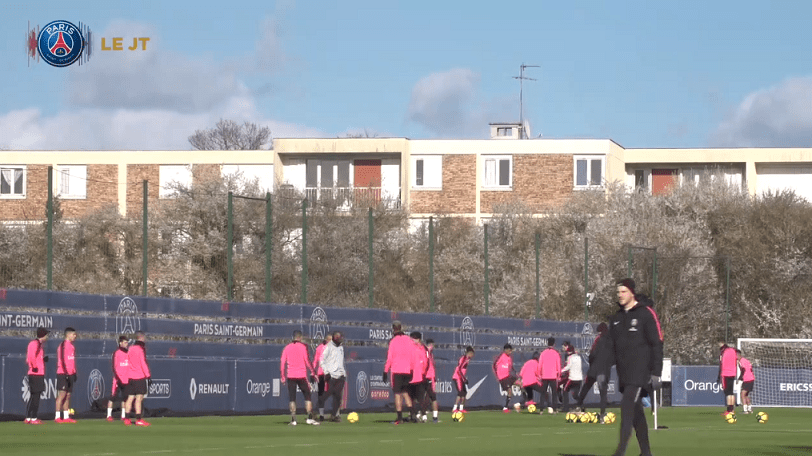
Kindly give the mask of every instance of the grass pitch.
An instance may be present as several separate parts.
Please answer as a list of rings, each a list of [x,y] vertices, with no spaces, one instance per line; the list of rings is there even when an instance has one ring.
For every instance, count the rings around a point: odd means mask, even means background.
[[[452,422],[450,412],[440,413],[441,423],[409,424],[393,425],[394,413],[377,414],[361,413],[359,423],[324,423],[320,426],[306,426],[301,415],[297,427],[288,426],[289,416],[273,416],[174,418],[153,418],[149,428],[126,427],[118,420],[111,423],[98,419],[84,419],[75,424],[56,424],[49,420],[36,427],[13,421],[0,423],[0,454],[5,456],[42,454],[110,456],[127,455],[170,455],[193,454],[207,455],[330,454],[357,456],[372,455],[474,455],[503,456],[510,454],[556,455],[611,455],[618,440],[619,420],[611,425],[566,423],[563,415],[504,414],[499,411],[469,412],[462,423]],[[668,428],[650,432],[653,452],[658,455],[716,456],[721,455],[812,455],[812,412],[807,409],[763,409],[770,415],[767,423],[759,424],[754,415],[738,414],[738,423],[726,424],[720,408],[665,408],[661,410],[659,424]],[[626,454],[634,456],[640,453],[633,435]]]

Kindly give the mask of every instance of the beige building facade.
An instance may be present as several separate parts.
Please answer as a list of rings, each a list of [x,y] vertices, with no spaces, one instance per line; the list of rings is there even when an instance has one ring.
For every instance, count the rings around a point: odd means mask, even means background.
[[[48,166],[53,167],[53,189],[67,218],[79,217],[107,205],[114,205],[121,214],[133,216],[141,211],[144,179],[148,182],[150,200],[171,197],[171,182],[193,185],[196,177],[239,173],[258,182],[263,189],[293,188],[302,192],[309,200],[333,199],[340,208],[381,203],[406,209],[416,221],[434,215],[452,215],[470,218],[479,222],[492,216],[500,204],[520,202],[535,213],[562,205],[574,192],[605,189],[608,182],[619,182],[654,193],[666,191],[672,186],[720,175],[754,195],[767,191],[791,189],[812,202],[812,148],[654,149],[627,149],[608,139],[518,139],[520,124],[491,124],[491,140],[413,140],[402,138],[275,138],[273,151],[0,151],[0,222],[42,221],[48,192]]]

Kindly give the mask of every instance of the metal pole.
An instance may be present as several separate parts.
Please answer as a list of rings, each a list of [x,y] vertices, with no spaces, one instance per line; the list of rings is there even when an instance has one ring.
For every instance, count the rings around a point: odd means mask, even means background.
[[[730,309],[729,305],[730,287],[730,257],[726,257],[726,313],[725,311],[726,318],[726,325],[725,342],[727,343],[729,340],[729,331]]]
[[[148,296],[148,249],[149,245],[148,234],[148,180],[143,180],[143,196],[142,237],[142,293],[144,297]]]
[[[272,280],[271,272],[272,258],[272,209],[271,196],[270,192],[266,192],[266,210],[265,233],[265,302],[271,302]]]
[[[589,321],[589,305],[588,288],[589,284],[588,279],[588,263],[589,259],[588,246],[588,238],[585,234],[584,239],[585,258],[584,263],[584,279],[585,313],[585,321]]]
[[[535,235],[535,249],[536,271],[536,308],[535,317],[536,319],[540,318],[540,233],[536,232]]]
[[[374,268],[373,245],[374,224],[372,208],[368,208],[368,249],[369,253],[368,264],[368,308],[372,308],[374,305]]]
[[[301,303],[306,304],[307,302],[307,276],[308,278],[307,262],[307,198],[302,200],[302,250],[301,252],[302,256],[301,289],[301,295],[300,299]]]
[[[227,300],[231,301],[233,297],[233,293],[232,289],[233,285],[233,194],[230,190],[228,193],[227,216],[227,293]]]
[[[632,267],[633,259],[632,248],[631,244],[629,244],[628,249],[628,271],[627,276],[628,278],[632,278]]]
[[[651,300],[654,302],[657,288],[658,275],[657,268],[658,268],[657,261],[657,250],[655,246],[654,251],[654,255],[652,269],[652,279],[653,283],[651,293]]]
[[[48,197],[46,209],[47,213],[46,254],[46,289],[51,291],[52,287],[53,257],[53,184],[53,166],[48,166]]]
[[[485,315],[489,315],[489,263],[488,240],[488,225],[486,222],[484,225],[484,293]]]
[[[434,282],[434,238],[433,217],[429,217],[429,276],[430,312],[434,313],[435,309]]]

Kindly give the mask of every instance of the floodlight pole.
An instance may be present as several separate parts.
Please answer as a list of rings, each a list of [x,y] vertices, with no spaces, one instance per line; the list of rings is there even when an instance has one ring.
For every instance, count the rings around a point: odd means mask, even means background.
[[[520,76],[516,77],[514,75],[513,79],[518,79],[520,82],[520,116],[519,120],[520,126],[520,139],[525,139],[525,135],[523,121],[523,80],[537,81],[533,78],[524,77],[524,71],[526,68],[541,67],[537,65],[525,65],[523,62],[520,66]]]

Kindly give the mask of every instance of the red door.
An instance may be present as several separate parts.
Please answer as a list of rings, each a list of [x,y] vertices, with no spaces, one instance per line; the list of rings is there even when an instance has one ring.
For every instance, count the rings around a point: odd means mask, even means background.
[[[678,169],[652,169],[652,194],[654,195],[670,193],[672,188],[677,184]]]
[[[354,160],[354,177],[355,199],[356,204],[363,205],[376,205],[380,202],[381,194],[381,160],[367,159]]]

